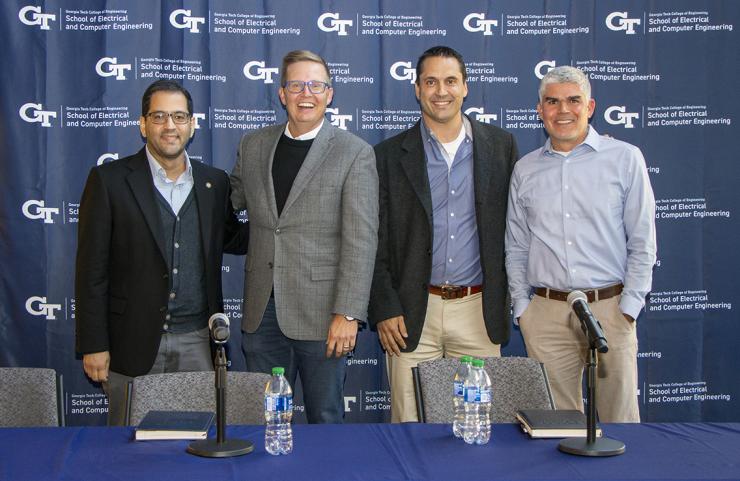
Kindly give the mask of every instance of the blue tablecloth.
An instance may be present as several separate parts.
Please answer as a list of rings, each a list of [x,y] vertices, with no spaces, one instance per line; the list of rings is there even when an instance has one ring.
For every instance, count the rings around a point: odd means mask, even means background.
[[[445,480],[740,480],[740,423],[696,423],[692,424],[620,424],[604,425],[605,434],[626,443],[627,452],[620,456],[605,458],[586,458],[564,454],[557,450],[558,440],[531,440],[515,425],[494,425],[491,443],[484,446],[469,446],[451,436],[449,425],[402,424],[294,425],[294,452],[287,456],[271,456],[264,451],[264,428],[260,426],[233,426],[228,428],[227,437],[247,439],[255,444],[254,452],[246,456],[223,459],[200,458],[186,453],[187,441],[133,441],[133,429],[96,427],[0,429],[0,480],[177,480],[261,480],[322,480]]]

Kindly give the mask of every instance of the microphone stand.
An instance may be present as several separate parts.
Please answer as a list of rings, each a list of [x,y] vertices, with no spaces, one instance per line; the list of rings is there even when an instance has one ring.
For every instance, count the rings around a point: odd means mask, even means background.
[[[190,443],[187,449],[187,453],[205,457],[230,457],[244,455],[253,451],[254,445],[249,441],[238,439],[225,439],[226,413],[226,407],[225,403],[227,379],[227,362],[223,342],[218,344],[215,360],[216,413],[217,425],[217,438],[201,440]]]
[[[597,352],[597,338],[587,331],[587,325],[582,322],[583,330],[589,340],[590,347],[587,365],[587,438],[577,437],[564,439],[559,444],[558,449],[563,452],[576,455],[598,457],[620,455],[624,453],[626,448],[623,442],[605,437],[596,438],[596,394],[595,390],[596,384]],[[605,340],[601,348],[604,353],[606,344]]]

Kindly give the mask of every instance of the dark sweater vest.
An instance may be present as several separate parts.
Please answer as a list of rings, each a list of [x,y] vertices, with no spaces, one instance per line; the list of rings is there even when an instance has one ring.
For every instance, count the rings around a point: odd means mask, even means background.
[[[176,216],[166,200],[157,192],[158,204],[163,227],[166,253],[166,260],[169,270],[169,290],[168,309],[164,331],[176,333],[190,332],[207,326],[208,304],[206,294],[206,285],[200,222],[194,187]]]

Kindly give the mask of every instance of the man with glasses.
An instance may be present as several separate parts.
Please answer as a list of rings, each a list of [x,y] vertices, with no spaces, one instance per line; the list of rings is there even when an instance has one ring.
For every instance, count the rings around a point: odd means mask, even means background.
[[[293,51],[284,56],[278,95],[287,112],[288,122],[245,134],[239,145],[237,161],[231,176],[232,200],[237,210],[246,208],[250,221],[250,249],[246,267],[243,346],[248,371],[269,372],[273,366],[283,366],[292,386],[300,373],[307,417],[309,423],[340,423],[343,418],[343,389],[347,354],[354,349],[359,320],[365,320],[377,240],[378,213],[375,159],[372,148],[358,137],[332,126],[324,117],[327,105],[332,101],[333,93],[327,64],[320,56],[308,51]]]
[[[221,265],[223,252],[245,253],[246,225],[240,226],[230,203],[228,177],[223,171],[189,159],[184,149],[194,133],[191,95],[181,85],[169,80],[160,80],[150,85],[143,95],[140,131],[147,143],[137,154],[92,168],[80,204],[75,290],[76,298],[76,349],[82,354],[84,370],[91,380],[102,383],[109,400],[108,425],[123,425],[125,420],[125,386],[133,377],[149,373],[213,370],[207,322],[210,315],[222,311]]]

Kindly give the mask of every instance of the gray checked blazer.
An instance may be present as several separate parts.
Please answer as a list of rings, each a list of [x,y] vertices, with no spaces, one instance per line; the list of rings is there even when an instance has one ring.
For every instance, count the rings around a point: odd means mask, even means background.
[[[325,340],[332,315],[336,313],[366,320],[377,244],[378,216],[378,180],[373,149],[361,139],[335,127],[325,120],[298,173],[282,212],[278,218],[272,175],[273,160],[278,141],[285,129],[285,124],[270,126],[244,135],[240,141],[237,162],[231,175],[232,201],[236,210],[246,209],[249,218],[250,240],[245,268],[246,272],[242,329],[250,333],[256,331],[260,324],[273,286],[278,322],[283,333],[290,338],[300,340]]]

